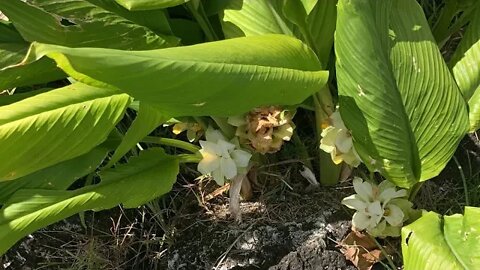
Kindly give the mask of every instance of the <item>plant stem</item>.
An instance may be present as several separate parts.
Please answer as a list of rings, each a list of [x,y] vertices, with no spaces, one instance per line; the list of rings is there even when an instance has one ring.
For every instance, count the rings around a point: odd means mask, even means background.
[[[178,148],[183,149],[192,153],[196,154],[201,148],[193,144],[183,141],[175,139],[167,138],[156,137],[150,136],[148,136],[144,138],[141,142],[147,143],[151,143],[163,145],[170,146]]]
[[[206,36],[208,41],[214,41],[218,40],[218,38],[211,25],[206,15],[202,4],[200,0],[199,3],[198,8],[199,9],[195,8],[194,1],[189,1],[186,5],[195,19],[198,23],[201,29],[202,29]]]
[[[392,269],[393,270],[397,269],[393,261],[389,256],[389,255],[386,251],[380,244],[376,239],[375,237],[371,237],[375,242],[378,247],[384,255],[388,262],[388,263]]]
[[[329,88],[327,86],[312,96],[314,101],[315,111],[316,140],[319,145],[321,138],[321,134],[323,130],[322,124],[329,116],[333,111],[333,103]],[[338,183],[341,171],[341,165],[337,165],[333,163],[329,154],[318,148],[319,169],[320,175],[320,183],[325,186],[332,186]]]
[[[178,157],[180,163],[199,163],[202,159],[202,157],[198,154],[181,154],[176,156]]]
[[[463,171],[463,169],[461,165],[455,156],[454,155],[453,159],[455,162],[460,173],[462,179],[464,191],[465,193],[465,198],[466,206],[468,206],[470,205],[469,192],[467,183],[465,175]]]
[[[413,201],[416,196],[420,190],[423,185],[423,182],[419,182],[415,184],[410,190],[409,198],[408,199],[409,201]]]

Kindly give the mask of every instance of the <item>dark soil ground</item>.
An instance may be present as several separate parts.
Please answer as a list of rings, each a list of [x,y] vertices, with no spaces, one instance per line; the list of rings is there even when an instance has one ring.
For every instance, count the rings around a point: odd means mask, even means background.
[[[78,215],[48,227],[27,237],[8,252],[0,261],[0,267],[8,270],[27,269],[196,269],[228,270],[267,269],[273,270],[356,269],[339,251],[337,244],[349,232],[351,212],[340,204],[342,198],[353,193],[350,181],[331,187],[321,187],[313,188],[303,179],[298,176],[298,166],[294,164],[280,164],[262,172],[266,176],[261,187],[257,187],[252,199],[241,204],[243,220],[240,224],[231,219],[228,209],[228,194],[220,193],[213,197],[209,196],[217,187],[210,182],[180,179],[174,190],[167,196],[139,209],[128,209],[119,208],[98,213],[88,212],[84,215],[86,228]],[[479,175],[480,161],[478,140],[473,134],[462,141],[455,155],[460,168],[453,159],[439,177],[425,183],[419,192],[415,202],[417,207],[443,214],[461,213],[468,197],[471,206],[480,206],[480,179]],[[391,254],[397,266],[401,266],[401,253],[398,240],[388,239],[381,243],[395,251]],[[383,269],[380,264],[374,269]]]

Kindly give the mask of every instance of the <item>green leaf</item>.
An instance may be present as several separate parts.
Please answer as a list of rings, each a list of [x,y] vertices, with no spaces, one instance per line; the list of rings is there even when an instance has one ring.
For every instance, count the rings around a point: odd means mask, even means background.
[[[94,5],[85,0],[67,0],[63,1],[49,0],[32,0],[25,3],[20,0],[0,0],[0,9],[13,23],[24,39],[30,42],[35,41],[66,46],[83,47],[103,47],[108,48],[146,50],[172,46],[170,38],[156,34],[147,28],[133,23],[116,14]]]
[[[17,86],[22,86],[40,83],[53,80],[59,79],[65,76],[63,72],[57,68],[54,62],[48,59],[43,59],[37,62],[27,65],[17,65],[24,59],[29,47],[29,43],[23,40],[23,39],[10,22],[0,21],[0,90],[8,89]]]
[[[189,2],[191,0],[115,0],[116,2],[124,7],[129,10],[148,10],[159,9],[176,6],[179,5]]]
[[[283,0],[232,0],[224,11],[222,23],[223,28],[226,38],[232,38],[237,37],[270,34],[284,34],[293,36],[292,28],[292,24],[285,19],[282,12],[282,8]]]
[[[118,15],[139,25],[145,26],[159,35],[172,35],[172,31],[170,27],[169,20],[166,10],[159,9],[153,10],[146,10],[132,11],[128,10],[121,6],[114,0],[86,0],[95,5]],[[173,36],[167,38],[171,41],[172,45],[178,43]]]
[[[306,27],[306,23],[308,17],[306,8],[302,2],[303,1],[297,0],[285,0],[284,3],[283,10],[283,14],[284,12],[286,18],[296,25],[303,29],[307,28]],[[308,12],[309,13],[311,12],[311,8]],[[313,10],[313,5],[312,8]]]
[[[400,186],[408,188],[419,181],[424,181],[438,175],[452,156],[459,142],[466,132],[468,124],[466,107],[461,95],[440,53],[421,8],[415,0],[375,0],[371,1],[353,0],[340,0],[338,7],[338,14],[335,46],[337,59],[337,80],[339,84],[340,110],[347,126],[352,132],[356,149],[370,170],[378,170],[391,181]]]
[[[309,36],[309,41],[310,45],[317,55],[323,67],[326,67],[329,61],[332,50],[336,25],[337,7],[337,0],[324,0],[318,2],[307,18],[307,28],[306,32]]]
[[[130,100],[130,96],[111,90],[92,87],[79,83],[68,86],[37,95],[6,106],[0,107],[0,144],[2,148],[0,155],[0,181],[16,179],[34,172],[87,153],[93,148],[103,142],[119,120],[121,119]]]
[[[32,48],[30,58],[34,60],[46,55],[54,59],[61,68],[74,78],[84,83],[106,87],[111,85],[167,115],[174,116],[197,116],[201,115],[224,116],[236,115],[262,105],[292,105],[300,103],[310,95],[318,91],[326,82],[329,73],[321,70],[320,64],[314,53],[300,41],[290,37],[279,35],[266,35],[253,37],[239,38],[184,47],[132,52],[94,48],[69,48],[36,43]]]
[[[101,47],[131,50],[132,49],[141,50],[161,48],[178,45],[179,39],[170,35],[168,23],[164,11],[138,12],[130,12],[120,7],[112,0],[69,0],[65,1],[45,0],[33,0],[26,3],[20,0],[0,0],[0,10],[6,14],[20,32],[21,36],[12,28],[7,32],[8,24],[0,23],[0,89],[4,89],[42,83],[60,79],[66,76],[62,71],[58,69],[53,61],[45,59],[30,64],[20,63],[28,49],[29,43],[18,38],[22,36],[29,42],[36,41],[67,46],[82,47]],[[17,36],[13,43],[12,36]]]
[[[95,148],[86,154],[60,163],[36,172],[12,181],[8,181],[0,182],[0,204],[5,203],[7,199],[19,189],[35,189],[58,190],[65,190],[76,180],[94,171],[105,158],[109,149],[103,146],[100,146]]]
[[[3,106],[9,105],[11,104],[36,95],[52,90],[51,88],[40,88],[42,89],[34,90],[22,93],[15,93],[11,95],[0,95],[0,107]]]
[[[468,103],[469,107],[469,112],[470,128],[470,132],[474,132],[480,128],[480,86],[479,86],[470,99]]]
[[[16,87],[26,86],[45,83],[61,79],[67,76],[62,70],[58,69],[54,61],[50,59],[41,59],[38,61],[27,64],[18,64],[1,68],[0,69],[0,90],[9,89]]]
[[[171,118],[167,117],[156,110],[150,107],[142,102],[140,105],[137,116],[128,130],[123,139],[121,143],[115,151],[113,155],[106,166],[107,168],[112,166],[142,139],[152,132],[156,128],[161,124]]]
[[[458,85],[469,105],[470,113],[470,131],[474,131],[480,128],[480,47],[480,4],[478,4],[474,12],[472,12],[472,19],[451,61],[452,71]]]
[[[440,215],[433,212],[425,212],[422,217],[413,223],[402,228],[402,251],[405,270],[430,269],[441,269],[458,270],[477,269],[480,264],[480,243],[478,240],[480,237],[480,208],[466,207],[464,216],[457,214],[450,216],[445,216],[443,222]]]
[[[66,218],[80,212],[88,210],[99,210],[111,208],[121,203],[126,207],[137,207],[170,191],[178,173],[178,162],[174,157],[168,156],[159,148],[142,151],[139,157],[131,159],[129,163],[104,172],[101,176],[102,180],[99,184],[71,191],[67,191],[36,189],[26,189],[20,190],[14,194],[0,211],[0,255],[4,254],[10,247],[23,237],[43,227]]]

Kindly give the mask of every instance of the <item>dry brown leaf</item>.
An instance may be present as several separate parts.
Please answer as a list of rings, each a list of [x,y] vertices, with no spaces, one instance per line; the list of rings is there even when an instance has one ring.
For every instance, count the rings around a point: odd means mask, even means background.
[[[372,269],[373,265],[378,262],[382,259],[382,252],[377,246],[375,242],[370,235],[360,232],[356,231],[352,231],[340,242],[339,246],[341,251],[347,259],[351,261],[359,270],[368,270]]]

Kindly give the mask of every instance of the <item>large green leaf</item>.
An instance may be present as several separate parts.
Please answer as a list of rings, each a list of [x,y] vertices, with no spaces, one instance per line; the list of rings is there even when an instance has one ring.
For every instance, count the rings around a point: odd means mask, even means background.
[[[54,62],[48,59],[43,59],[37,62],[28,65],[18,66],[17,64],[21,62],[28,51],[29,45],[14,28],[10,22],[0,21],[0,91],[5,89],[12,88],[16,86],[22,86],[39,83],[64,77],[65,75],[62,71],[57,68]]]
[[[121,6],[114,0],[86,0],[89,2],[97,6],[114,13],[126,19],[135,23],[146,27],[158,34],[163,36],[166,35],[172,35],[172,31],[170,27],[169,21],[166,10],[161,9],[151,10],[146,10],[132,11],[128,10]],[[178,40],[175,40],[175,38],[169,36],[168,39],[174,44],[178,43]]]
[[[168,38],[154,33],[146,27],[135,24],[114,13],[108,11],[85,0],[67,0],[63,1],[49,0],[29,0],[27,4],[20,0],[0,0],[0,9],[13,23],[24,39],[31,42],[35,41],[74,47],[97,47],[140,50],[167,47],[176,44],[170,44]]]
[[[134,50],[154,49],[178,45],[179,39],[171,36],[164,11],[140,12],[130,12],[120,7],[112,0],[69,0],[65,1],[47,0],[32,0],[25,3],[20,0],[0,0],[0,10],[8,16],[25,40],[31,42],[36,41],[74,47],[101,47]],[[29,64],[19,64],[26,54],[29,44],[22,40],[17,39],[13,42],[6,43],[4,39],[16,33],[10,31],[7,36],[2,29],[3,22],[0,26],[0,67],[0,89],[9,88],[47,82],[65,77],[64,73],[60,71],[51,60],[45,59]]]
[[[258,106],[273,104],[280,105],[291,105],[300,103],[311,94],[320,90],[327,80],[328,72],[322,70],[319,62],[314,53],[300,41],[290,37],[279,35],[268,35],[233,39],[190,46],[147,51],[138,51],[130,52],[106,49],[88,48],[69,48],[36,43],[31,51],[30,59],[34,60],[46,55],[54,59],[61,68],[74,78],[88,84],[106,86],[108,84],[118,88],[139,100],[154,107],[166,115],[177,116],[217,115],[224,116],[239,114]]]
[[[420,219],[409,225],[402,228],[402,251],[405,270],[430,269],[467,270],[479,269],[480,261],[480,243],[478,240],[480,237],[480,208],[466,207],[464,216],[457,214],[450,216],[446,216],[442,219],[439,215],[433,212],[424,213]]]
[[[470,131],[474,131],[480,128],[480,3],[478,3],[476,9],[472,13],[472,19],[451,61],[452,69],[455,78],[458,85],[469,105],[470,113]]]
[[[116,2],[124,7],[129,10],[149,10],[160,9],[179,5],[183,4],[190,1],[191,0],[115,0]]]
[[[66,218],[76,213],[88,210],[99,210],[111,208],[121,203],[126,207],[136,207],[164,194],[170,191],[178,173],[178,162],[174,157],[168,156],[160,149],[156,148],[142,151],[138,158],[133,158],[127,165],[122,165],[115,169],[103,171],[100,184],[94,185],[71,191],[36,189],[25,189],[17,191],[8,201],[0,212],[0,255],[5,253],[10,247],[23,237],[43,227]]]
[[[0,108],[0,144],[3,148],[0,152],[0,181],[16,179],[41,169],[46,168],[63,161],[68,160],[86,153],[104,141],[115,125],[122,117],[130,100],[129,96],[116,91],[92,87],[79,83],[40,94]]]
[[[337,76],[339,87],[340,110],[347,126],[351,129],[355,145],[362,159],[371,170],[378,170],[387,178],[402,187],[410,187],[417,182],[429,179],[439,174],[451,157],[468,127],[467,113],[464,101],[440,53],[421,8],[415,0],[340,0],[338,7],[338,14],[335,46],[337,59]]]
[[[225,9],[224,12],[222,24],[225,35],[226,38],[230,38],[246,36],[250,36],[268,34],[284,34],[293,36],[292,27],[293,25],[285,19],[282,12],[283,0],[232,0]]]
[[[39,89],[26,92],[15,93],[10,95],[0,95],[0,107],[3,106],[9,105],[11,104],[22,100],[48,91],[53,90],[52,88],[43,88]]]
[[[8,181],[0,182],[0,204],[5,203],[7,199],[19,189],[36,189],[59,190],[65,190],[76,180],[94,171],[100,164],[106,156],[109,149],[103,146],[100,146],[93,149],[88,153],[78,157],[60,163],[12,181]]]

